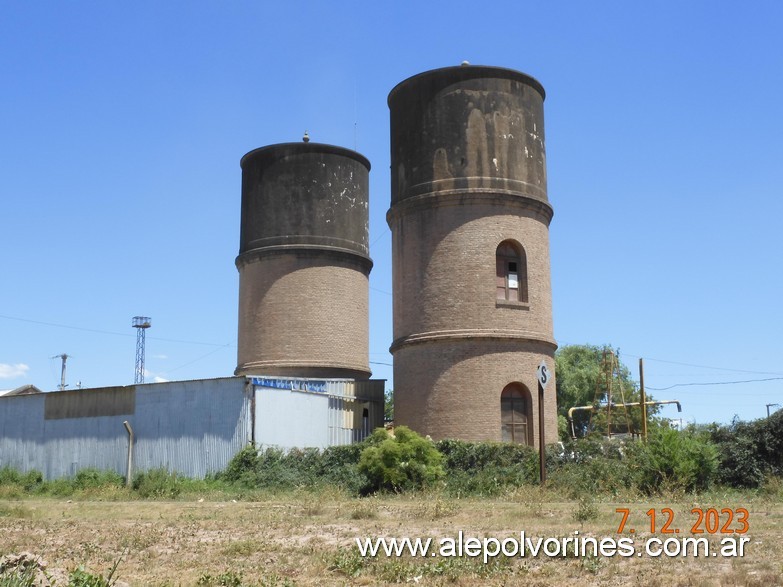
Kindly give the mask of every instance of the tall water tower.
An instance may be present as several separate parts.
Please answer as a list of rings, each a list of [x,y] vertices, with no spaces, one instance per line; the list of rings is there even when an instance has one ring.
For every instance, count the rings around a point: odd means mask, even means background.
[[[553,371],[556,345],[553,337],[548,228],[554,212],[547,198],[543,113],[544,89],[538,81],[520,72],[502,68],[464,65],[425,72],[403,81],[392,90],[387,101],[391,112],[391,206],[387,214],[393,245],[394,340],[391,348],[394,358],[395,421],[436,438],[503,441],[538,445],[536,367],[544,360]],[[557,440],[555,385],[551,383],[545,409],[546,442]]]
[[[242,157],[242,195],[240,249],[236,262],[240,278],[237,375],[274,375],[325,378],[369,378],[369,274],[372,266],[368,242],[368,177],[370,165],[366,158],[356,152],[336,146],[312,143],[306,142],[278,144],[253,150]]]

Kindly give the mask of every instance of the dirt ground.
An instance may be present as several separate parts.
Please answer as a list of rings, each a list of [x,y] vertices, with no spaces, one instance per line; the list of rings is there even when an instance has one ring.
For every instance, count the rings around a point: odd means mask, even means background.
[[[588,503],[552,501],[545,492],[533,489],[503,499],[459,499],[431,496],[353,499],[337,494],[304,492],[250,501],[93,501],[45,499],[0,500],[0,555],[26,551],[44,558],[49,571],[60,576],[80,564],[97,573],[106,573],[121,556],[117,574],[121,582],[131,585],[365,585],[388,584],[450,585],[595,585],[662,584],[676,586],[744,585],[783,585],[783,503],[770,499],[753,498],[744,502],[736,496],[613,503],[605,502]],[[480,539],[518,537],[522,530],[530,538],[585,536],[633,539],[639,551],[645,539],[687,536],[697,519],[691,509],[728,508],[735,512],[735,520],[724,529],[739,529],[736,512],[743,507],[749,511],[744,556],[673,557],[631,556],[525,556],[500,557],[488,565],[477,559],[389,557],[361,558],[356,547],[355,538],[399,537],[426,538],[458,537],[458,533]],[[660,531],[668,516],[662,508],[672,508],[674,520],[669,529],[679,528],[679,533],[664,534]],[[740,535],[717,533],[708,536],[711,547],[717,547],[721,539]],[[630,510],[624,534],[617,533],[622,517],[617,508]],[[651,535],[649,509],[656,510],[656,533]]]

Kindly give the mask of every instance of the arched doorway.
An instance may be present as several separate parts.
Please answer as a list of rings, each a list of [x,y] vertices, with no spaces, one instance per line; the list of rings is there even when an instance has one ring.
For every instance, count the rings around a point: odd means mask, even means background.
[[[501,394],[501,437],[503,442],[508,442],[529,445],[533,445],[532,438],[533,434],[532,425],[532,401],[530,393],[524,385],[517,383],[511,383],[504,388]]]

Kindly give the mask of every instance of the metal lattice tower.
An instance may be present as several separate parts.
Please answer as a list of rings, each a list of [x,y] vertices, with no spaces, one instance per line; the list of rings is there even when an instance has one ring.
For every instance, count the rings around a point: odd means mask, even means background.
[[[135,364],[135,375],[134,384],[144,384],[145,343],[145,330],[151,326],[151,321],[150,317],[136,316],[133,319],[132,326],[137,329],[136,357]]]

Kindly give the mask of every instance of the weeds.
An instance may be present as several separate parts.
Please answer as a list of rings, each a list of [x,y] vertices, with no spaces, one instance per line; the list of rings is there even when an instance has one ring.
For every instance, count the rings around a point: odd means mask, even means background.
[[[365,560],[356,548],[338,548],[338,550],[327,557],[326,563],[327,563],[329,570],[335,571],[343,574],[349,577],[355,577],[359,575],[365,566]]]
[[[182,490],[181,483],[176,474],[170,472],[165,469],[159,468],[137,475],[133,482],[133,488],[141,498],[164,499],[174,499],[179,496]]]
[[[197,581],[196,585],[203,587],[242,587],[243,583],[242,580],[243,576],[241,572],[237,572],[232,570],[228,570],[220,574],[215,576],[208,574],[202,574]]]
[[[261,548],[261,544],[253,540],[238,540],[230,543],[222,550],[223,554],[233,557],[236,556],[248,556],[258,552]]]
[[[353,507],[350,514],[350,518],[354,520],[374,519],[377,518],[377,506],[368,498],[358,502],[358,504]]]
[[[414,509],[414,517],[433,521],[453,516],[460,509],[456,500],[445,498],[439,494],[435,494],[428,499],[423,500],[421,504]]]
[[[594,502],[588,498],[580,498],[577,509],[573,512],[573,519],[581,524],[584,524],[584,522],[593,520],[598,517],[598,509]]]
[[[68,587],[112,587],[117,581],[115,574],[120,563],[125,553],[122,554],[114,563],[107,576],[99,574],[94,574],[86,570],[83,565],[76,568],[69,573],[69,580]]]
[[[0,578],[9,582],[19,581],[23,584],[31,578],[35,582],[39,582],[40,579],[46,579],[45,564],[40,558],[27,552],[16,555],[11,554],[0,557]]]
[[[273,576],[262,578],[260,583],[260,587],[295,587],[295,582],[291,579],[287,577],[281,577],[275,574],[271,575]]]
[[[37,568],[33,567],[29,567],[19,570],[14,570],[8,573],[3,572],[0,569],[0,587],[33,587],[36,585],[39,578],[39,573]]]

